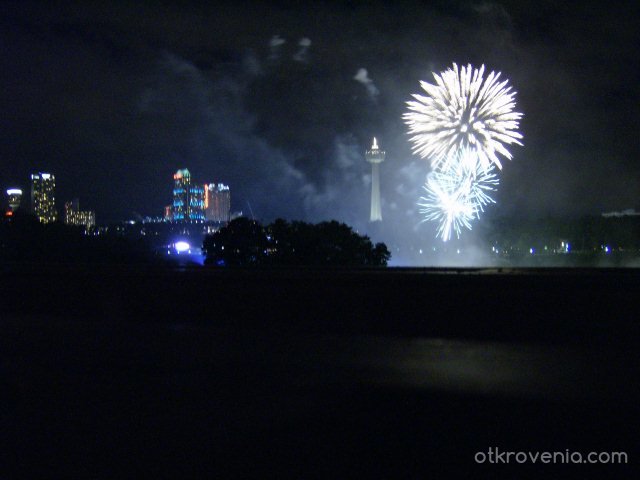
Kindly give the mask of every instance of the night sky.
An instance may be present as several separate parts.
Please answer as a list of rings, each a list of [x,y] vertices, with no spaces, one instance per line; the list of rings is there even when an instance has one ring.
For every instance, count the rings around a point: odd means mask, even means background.
[[[430,72],[469,63],[502,72],[517,92],[517,110],[525,113],[521,125],[524,147],[512,146],[513,162],[505,161],[497,197],[487,216],[577,215],[640,207],[639,94],[638,12],[630,2],[579,2],[579,8],[556,2],[317,2],[301,7],[292,2],[197,2],[185,7],[182,2],[84,2],[63,6],[23,1],[3,4],[0,11],[0,187],[28,187],[28,174],[43,170],[57,175],[59,209],[65,200],[78,197],[82,208],[96,210],[99,223],[160,214],[171,201],[172,173],[185,166],[199,182],[221,182],[231,185],[232,207],[267,221],[277,217],[315,221],[336,218],[365,231],[369,214],[370,168],[363,155],[375,134],[388,157],[381,169],[383,229],[433,237],[434,226],[421,225],[416,203],[430,166],[412,155],[402,117],[411,94],[419,91],[419,80],[433,80]]]

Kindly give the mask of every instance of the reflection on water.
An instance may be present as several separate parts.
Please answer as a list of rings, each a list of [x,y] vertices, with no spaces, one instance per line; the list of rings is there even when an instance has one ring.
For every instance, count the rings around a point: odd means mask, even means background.
[[[582,370],[587,356],[577,348],[567,348],[434,339],[398,339],[378,337],[360,337],[348,339],[338,337],[308,338],[297,338],[298,345],[289,346],[289,354],[309,359],[326,366],[325,376],[334,375],[333,381],[353,381],[381,386],[439,390],[472,393],[570,399],[581,398],[585,393],[575,386],[585,380],[585,375],[593,373]]]
[[[0,324],[1,338],[16,351],[26,350],[17,356],[4,352],[4,367],[15,366],[16,373],[32,370],[34,366],[51,358],[57,359],[55,365],[41,365],[75,375],[85,376],[87,365],[100,365],[100,371],[116,371],[125,376],[130,372],[146,371],[152,364],[154,369],[179,383],[184,379],[207,383],[222,375],[232,383],[263,382],[288,388],[303,386],[352,385],[475,394],[565,400],[628,400],[637,397],[634,387],[639,360],[629,347],[558,346],[477,341],[369,336],[281,334],[252,331],[237,331],[182,323],[174,325],[133,324],[89,322],[66,322],[49,318],[5,317]]]

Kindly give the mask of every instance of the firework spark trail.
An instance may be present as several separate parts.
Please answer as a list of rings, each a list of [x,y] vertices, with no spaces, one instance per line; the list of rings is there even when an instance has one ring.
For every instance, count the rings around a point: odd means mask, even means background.
[[[456,175],[463,178],[461,189],[465,192],[465,198],[474,205],[475,218],[480,219],[480,212],[484,212],[484,206],[497,202],[490,196],[490,192],[496,191],[499,181],[492,164],[487,170],[478,162],[473,163],[468,160],[460,162],[461,167],[456,170]],[[464,158],[467,155],[472,155],[468,150],[457,155]]]
[[[435,85],[422,81],[421,86],[428,96],[413,94],[415,100],[407,102],[410,111],[402,115],[409,128],[414,153],[430,160],[433,168],[446,170],[452,153],[461,148],[471,148],[477,152],[478,160],[485,170],[491,165],[502,168],[498,155],[508,159],[513,157],[504,145],[521,144],[522,136],[517,131],[522,114],[512,111],[515,107],[514,92],[507,85],[509,80],[499,81],[500,73],[491,72],[484,80],[484,65],[479,69],[475,69],[470,65],[460,68],[454,63],[452,67],[439,74],[434,73]]]
[[[450,167],[445,171],[435,170],[428,175],[426,183],[423,187],[427,195],[420,198],[418,204],[421,208],[420,211],[424,216],[422,221],[435,221],[439,223],[436,235],[446,242],[451,238],[453,231],[459,239],[462,228],[472,229],[470,221],[480,218],[480,213],[484,211],[484,206],[496,202],[490,197],[490,192],[495,191],[499,182],[492,165],[487,171],[482,168],[479,162],[473,160],[476,156],[475,152],[465,149],[451,155],[451,159],[446,163]]]
[[[420,198],[418,204],[421,208],[420,211],[424,216],[423,221],[435,221],[439,222],[437,233],[445,242],[450,239],[453,230],[459,238],[462,226],[471,230],[470,220],[473,220],[473,207],[461,198],[461,192],[445,182],[440,181],[437,177],[438,172],[433,172],[428,176],[426,184],[423,187],[427,194],[426,196]]]

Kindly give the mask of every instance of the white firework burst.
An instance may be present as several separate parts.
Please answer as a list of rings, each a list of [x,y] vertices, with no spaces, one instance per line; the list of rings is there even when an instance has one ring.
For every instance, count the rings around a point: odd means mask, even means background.
[[[461,191],[451,184],[447,183],[448,179],[439,179],[440,172],[432,172],[428,177],[426,183],[423,187],[427,194],[426,196],[420,197],[418,204],[421,208],[420,211],[424,216],[423,221],[434,221],[438,222],[437,236],[441,237],[444,242],[448,241],[451,237],[453,230],[459,238],[462,227],[471,229],[471,222],[474,217],[473,205],[466,201]]]
[[[498,155],[511,160],[512,156],[505,146],[515,144],[521,145],[522,135],[517,131],[522,114],[515,112],[515,92],[507,86],[508,80],[499,81],[500,73],[492,72],[484,79],[484,65],[479,69],[475,69],[470,65],[460,68],[454,63],[452,67],[439,74],[434,73],[435,85],[422,81],[421,86],[427,95],[413,94],[415,100],[407,102],[409,111],[402,116],[409,128],[414,153],[430,160],[432,167],[446,170],[454,152],[462,148],[468,148],[477,151],[478,160],[485,171],[492,165],[502,168]]]
[[[496,202],[490,197],[490,192],[495,191],[498,184],[498,179],[492,165],[487,169],[482,168],[478,161],[472,161],[478,157],[472,150],[464,149],[451,155],[446,163],[448,167],[446,171],[436,170],[430,173],[423,187],[427,195],[420,198],[418,204],[421,208],[420,211],[424,216],[422,221],[434,221],[438,222],[437,236],[441,237],[444,242],[449,241],[454,231],[459,239],[462,228],[472,229],[471,223],[474,219],[478,219],[485,206]]]

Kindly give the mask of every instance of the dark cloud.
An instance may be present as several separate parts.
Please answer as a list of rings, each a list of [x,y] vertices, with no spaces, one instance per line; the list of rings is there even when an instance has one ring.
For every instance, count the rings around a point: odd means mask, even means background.
[[[497,204],[489,208],[486,216],[595,213],[636,207],[640,176],[638,133],[638,12],[631,6],[594,7],[588,2],[570,7],[552,2],[415,2],[320,2],[304,7],[284,2],[206,3],[78,3],[59,8],[36,2],[9,4],[0,23],[0,103],[2,135],[0,153],[2,184],[26,186],[28,174],[35,169],[54,171],[59,177],[60,200],[79,196],[84,207],[97,209],[98,219],[117,220],[138,212],[158,215],[170,200],[171,172],[187,166],[199,180],[230,183],[235,210],[247,210],[249,201],[255,214],[266,219],[281,216],[311,220],[338,218],[363,230],[367,228],[370,171],[363,154],[375,134],[388,155],[382,167],[383,235],[431,235],[430,226],[421,224],[416,205],[429,165],[412,157],[401,118],[411,94],[419,90],[419,81],[452,64],[472,63],[503,72],[517,91],[524,147],[513,147],[514,160],[504,164]]]

